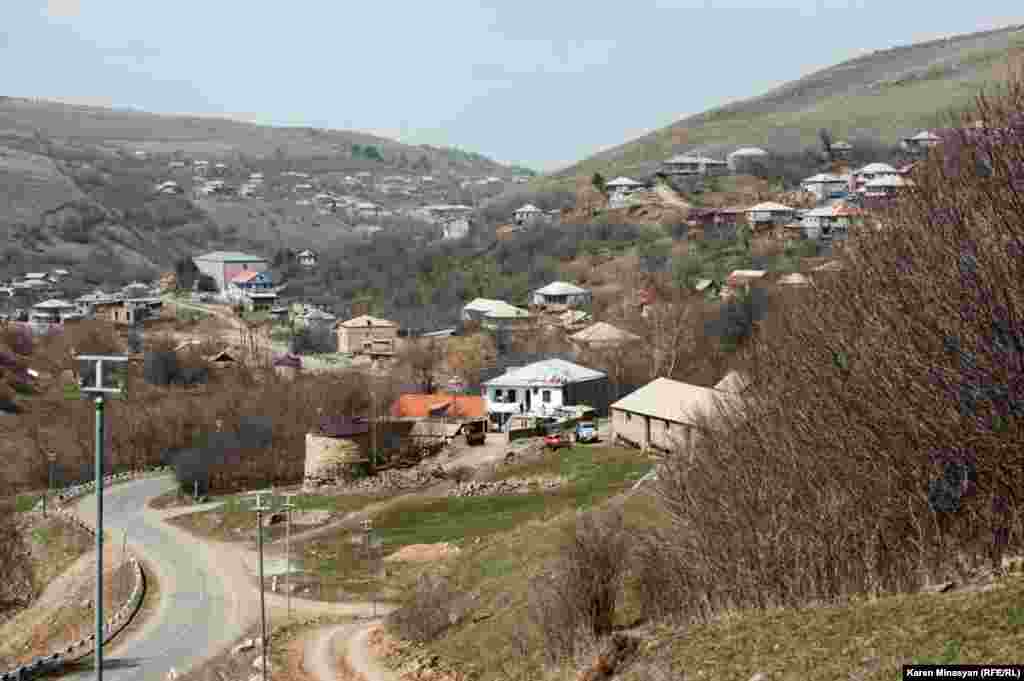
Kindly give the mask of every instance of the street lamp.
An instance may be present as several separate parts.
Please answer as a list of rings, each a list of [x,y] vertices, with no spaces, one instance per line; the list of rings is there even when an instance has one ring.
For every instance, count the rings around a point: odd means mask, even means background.
[[[80,386],[80,392],[95,394],[96,434],[95,457],[96,527],[95,535],[96,555],[95,638],[95,663],[96,681],[102,681],[103,676],[102,665],[102,648],[104,635],[103,600],[103,466],[105,435],[104,430],[104,394],[122,394],[122,388],[116,384],[112,387],[103,385],[103,363],[127,362],[128,358],[123,356],[101,355],[76,355],[76,361],[95,362],[95,382],[92,386],[85,384]]]
[[[262,681],[267,680],[267,642],[265,598],[264,581],[262,517],[263,512],[270,510],[270,506],[262,505],[262,493],[256,493],[256,503],[253,509],[257,514],[258,565],[260,594],[261,622]]]
[[[280,507],[286,511],[286,540],[285,544],[286,558],[285,586],[287,606],[287,613],[289,620],[291,615],[291,583],[290,576],[291,572],[290,553],[290,537],[291,513],[295,506],[290,500],[296,495],[292,494],[285,494],[285,503]]]

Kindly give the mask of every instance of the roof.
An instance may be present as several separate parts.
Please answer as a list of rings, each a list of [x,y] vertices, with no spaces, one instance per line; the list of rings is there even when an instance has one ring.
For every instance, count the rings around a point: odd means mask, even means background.
[[[600,321],[570,336],[570,339],[580,342],[589,343],[611,343],[632,341],[641,339],[637,335],[618,328],[606,322]]]
[[[837,175],[829,173],[820,173],[802,180],[802,183],[813,183],[844,182],[845,180],[841,177]]]
[[[915,135],[908,139],[917,140],[940,140],[941,138],[937,135],[927,130],[923,130]]]
[[[685,383],[662,377],[660,377],[649,383],[612,404],[610,408],[679,423],[686,423],[695,425],[698,414],[714,414],[716,405],[729,399],[731,393],[724,391]]]
[[[521,367],[508,369],[505,373],[484,383],[484,385],[562,385],[599,379],[606,377],[605,373],[584,367],[562,359],[548,359]]]
[[[750,385],[749,378],[734,370],[730,370],[714,387],[715,390],[738,393],[746,389]]]
[[[831,149],[840,149],[847,150],[852,149],[852,145],[845,141],[838,141],[831,144]]]
[[[863,167],[856,171],[855,174],[880,174],[878,173],[894,174],[897,172],[894,167],[886,163],[874,162]]]
[[[777,283],[781,285],[802,286],[811,284],[809,278],[802,274],[798,273],[791,273],[783,276],[779,278]]]
[[[77,307],[73,304],[65,300],[55,299],[50,299],[31,306],[35,309],[71,309]]]
[[[865,187],[900,187],[909,186],[912,182],[897,174],[891,175],[884,175],[871,180],[865,183]]]
[[[291,353],[279,356],[273,360],[273,367],[287,367],[301,369],[302,367],[302,361],[300,357]]]
[[[479,395],[454,395],[442,393],[435,394],[403,394],[392,404],[390,412],[393,417],[407,417],[424,418],[433,415],[442,415],[454,418],[482,418],[487,414],[485,399]]]
[[[531,213],[538,212],[543,212],[542,210],[531,204],[527,204],[514,211],[517,213],[527,212]]]
[[[43,272],[32,272],[24,274],[24,279],[42,279],[47,277],[47,273]]]
[[[364,417],[322,417],[319,422],[317,430],[318,434],[328,437],[349,437],[368,433],[370,425],[368,419]]]
[[[372,327],[397,327],[396,323],[391,321],[378,318],[368,315],[361,315],[338,324],[345,328]]]
[[[731,272],[728,276],[728,280],[740,280],[759,279],[765,276],[767,270],[750,270],[738,269]]]
[[[254,271],[245,271],[238,274],[230,280],[233,283],[246,283],[256,278],[261,273]]]
[[[754,155],[766,155],[768,152],[762,149],[754,147],[745,147],[736,150],[729,154],[729,156],[733,156]]]
[[[514,306],[505,301],[477,298],[472,301],[463,308],[466,310],[480,312],[489,317],[522,317],[529,316],[528,311],[522,309]]]
[[[773,202],[763,202],[749,208],[746,212],[792,212],[794,209],[779,203]]]
[[[555,281],[537,290],[536,293],[547,296],[575,295],[588,294],[587,290],[573,284],[567,282]]]
[[[225,350],[222,350],[207,357],[206,360],[212,362],[234,362],[235,358]]]
[[[605,186],[642,186],[642,183],[636,181],[626,177],[621,176],[611,181],[605,183]]]
[[[820,272],[834,272],[843,270],[842,264],[838,261],[833,260],[825,263],[814,268],[813,271]]]
[[[314,256],[314,258],[316,254],[312,251],[307,249],[298,253],[297,256],[300,257]]]
[[[215,251],[194,258],[197,260],[217,262],[268,262],[267,259],[261,256],[256,256],[239,252],[223,251]]]

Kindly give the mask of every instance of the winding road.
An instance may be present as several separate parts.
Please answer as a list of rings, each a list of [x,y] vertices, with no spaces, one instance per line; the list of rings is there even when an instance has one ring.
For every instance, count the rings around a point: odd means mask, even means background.
[[[104,654],[104,676],[111,681],[164,681],[172,668],[181,674],[224,650],[243,636],[249,628],[259,621],[259,590],[255,578],[246,567],[246,549],[237,545],[201,541],[162,520],[177,512],[151,509],[146,504],[147,500],[174,488],[173,478],[167,476],[140,480],[107,488],[104,493],[104,529],[113,537],[126,532],[131,549],[155,571],[159,585],[160,601],[156,611],[139,629],[123,640],[117,638]],[[331,615],[367,617],[374,611],[371,603],[327,603],[292,597],[292,612],[297,615]],[[285,619],[286,598],[280,595],[266,594],[268,618],[273,622]],[[95,523],[95,497],[87,496],[74,505],[75,512],[86,521]],[[90,668],[68,677],[80,681],[95,676]],[[378,604],[378,612],[387,612]]]

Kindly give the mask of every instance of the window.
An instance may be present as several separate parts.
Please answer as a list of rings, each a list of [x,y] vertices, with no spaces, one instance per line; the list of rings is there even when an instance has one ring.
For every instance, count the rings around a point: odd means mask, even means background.
[[[542,401],[545,403],[550,403],[551,401],[551,391],[549,390],[544,390],[542,393]]]
[[[495,389],[494,392],[494,399],[497,400],[501,400],[501,399],[503,395],[503,390],[501,389]]]
[[[515,402],[517,398],[516,391],[517,390],[509,389],[508,392],[508,401],[511,402]]]

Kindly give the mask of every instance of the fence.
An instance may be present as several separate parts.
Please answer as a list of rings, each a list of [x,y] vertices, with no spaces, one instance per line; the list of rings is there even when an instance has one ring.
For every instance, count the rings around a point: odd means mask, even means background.
[[[95,652],[95,632],[86,637],[70,643],[49,655],[0,674],[0,681],[23,681],[38,675],[58,671],[65,665],[85,658]],[[131,622],[141,606],[146,586],[145,574],[137,558],[129,553],[128,562],[132,569],[133,585],[129,597],[113,610],[113,615],[105,620],[102,644],[109,642]],[[145,471],[123,473],[106,476],[103,482],[104,488],[118,483],[170,472],[168,467],[159,467]],[[83,484],[71,486],[60,491],[56,497],[63,504],[95,490],[95,481]],[[95,537],[95,529],[62,506],[56,513]]]

